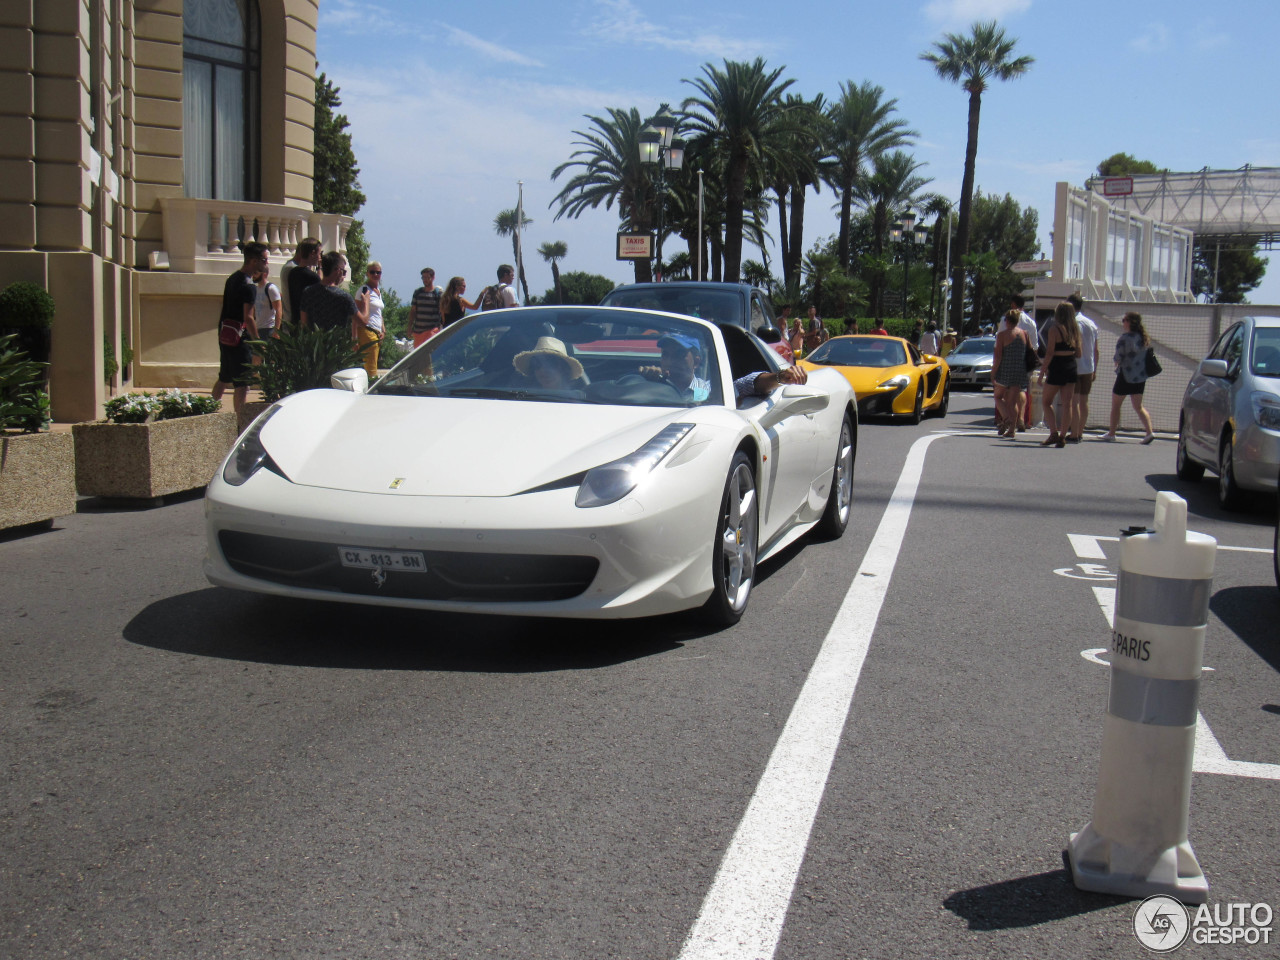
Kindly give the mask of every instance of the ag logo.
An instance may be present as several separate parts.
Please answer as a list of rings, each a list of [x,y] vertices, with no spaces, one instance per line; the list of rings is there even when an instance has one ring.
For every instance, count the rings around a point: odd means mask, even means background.
[[[1186,909],[1180,901],[1168,895],[1156,895],[1145,899],[1139,905],[1133,917],[1134,933],[1142,945],[1153,952],[1164,953],[1174,951],[1186,941],[1190,927],[1190,919]]]

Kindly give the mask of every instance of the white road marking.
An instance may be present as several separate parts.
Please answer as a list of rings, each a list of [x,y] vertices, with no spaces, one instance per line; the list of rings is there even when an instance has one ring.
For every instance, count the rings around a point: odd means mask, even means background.
[[[872,542],[825,639],[678,959],[683,960],[766,960],[774,955],[815,818],[884,599],[887,593],[922,474],[926,450],[931,443],[951,433],[938,433],[915,440]]]
[[[1103,542],[1118,542],[1120,538],[1113,536],[1098,536],[1074,534],[1066,534],[1077,556],[1082,559],[1106,559],[1105,553],[1099,545]],[[1216,550],[1235,552],[1254,553],[1272,555],[1272,548],[1263,548],[1227,545],[1219,543]]]

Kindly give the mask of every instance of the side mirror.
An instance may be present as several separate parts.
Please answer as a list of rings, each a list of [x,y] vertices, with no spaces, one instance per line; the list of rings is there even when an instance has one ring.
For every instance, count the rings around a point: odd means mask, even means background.
[[[1205,359],[1200,363],[1198,371],[1203,376],[1218,378],[1227,378],[1228,374],[1228,365],[1226,361],[1219,359]]]
[[[782,339],[782,335],[776,328],[763,326],[758,329],[757,334],[762,341],[769,344],[779,343]]]
[[[367,392],[369,384],[368,375],[364,368],[352,368],[339,371],[331,376],[330,381],[331,388],[345,390],[359,394]]]
[[[760,424],[762,428],[767,429],[786,419],[799,415],[811,414],[823,410],[829,405],[830,397],[826,392],[818,391],[806,385],[787,385],[772,398],[772,406],[761,417]]]

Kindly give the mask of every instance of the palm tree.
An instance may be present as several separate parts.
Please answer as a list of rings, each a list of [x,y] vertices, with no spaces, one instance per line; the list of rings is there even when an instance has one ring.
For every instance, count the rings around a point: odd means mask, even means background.
[[[820,185],[831,173],[832,158],[830,152],[829,121],[824,97],[820,94],[811,101],[799,96],[788,94],[785,101],[788,109],[788,142],[770,172],[770,185],[774,192],[779,216],[778,233],[782,264],[783,283],[800,284],[806,192],[809,187],[820,190]]]
[[[782,96],[793,80],[779,81],[784,68],[767,71],[763,57],[751,63],[724,61],[724,70],[708,64],[703,65],[704,77],[684,81],[696,87],[701,95],[687,98],[682,105],[691,130],[715,145],[724,155],[726,161],[724,191],[725,206],[723,252],[725,281],[737,282],[740,276],[742,253],[744,216],[750,176],[755,172],[757,182],[763,182],[762,172],[776,158],[789,127],[785,118],[789,111]]]
[[[915,174],[924,165],[902,150],[875,156],[871,173],[860,181],[855,192],[857,197],[873,215],[873,256],[882,261],[891,212],[896,213],[909,207],[915,202],[916,195],[932,180]],[[877,319],[883,316],[884,279],[882,269],[873,272],[871,291],[871,304]]]
[[[573,132],[579,139],[570,160],[556,167],[551,176],[553,180],[574,167],[578,169],[551,203],[560,205],[554,220],[567,216],[576,218],[588,209],[594,209],[603,204],[607,210],[617,203],[622,228],[630,232],[647,233],[653,229],[652,182],[639,157],[639,134],[645,123],[636,107],[629,110],[608,108],[608,117],[586,115],[594,130]],[[634,262],[635,282],[646,282],[652,279],[651,261],[639,258]]]
[[[835,160],[827,180],[840,194],[840,227],[837,254],[841,266],[847,271],[851,268],[850,243],[850,216],[856,188],[865,166],[885,151],[910,145],[918,133],[908,128],[905,120],[891,118],[896,111],[897,98],[883,101],[884,89],[865,80],[859,87],[849,81],[841,83],[841,97],[828,108],[830,148]]]
[[[1007,81],[1023,75],[1035,60],[1028,56],[1012,58],[1016,40],[1007,37],[995,20],[972,24],[970,36],[948,33],[942,41],[935,42],[933,51],[921,54],[920,58],[932,64],[940,77],[962,86],[969,94],[967,140],[957,230],[956,250],[953,255],[953,282],[950,324],[959,330],[961,325],[965,272],[963,261],[968,252],[972,201],[976,163],[981,97],[992,79]]]
[[[512,236],[513,256],[517,267],[519,279],[523,290],[525,303],[529,303],[529,292],[521,255],[519,240],[524,228],[533,222],[529,217],[521,215],[519,232],[516,227],[518,214],[516,207],[501,211],[493,220],[496,233],[500,236]]]
[[[562,241],[549,241],[540,245],[538,252],[546,262],[550,263],[552,271],[557,303],[564,304],[559,267],[557,262],[567,256],[567,244]]]

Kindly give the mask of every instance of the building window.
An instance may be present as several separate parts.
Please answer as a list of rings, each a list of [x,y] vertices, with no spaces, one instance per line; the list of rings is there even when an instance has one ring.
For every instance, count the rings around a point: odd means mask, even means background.
[[[183,17],[184,39],[184,194],[189,197],[235,200],[257,200],[258,192],[260,55],[261,37],[257,0],[185,0]]]

